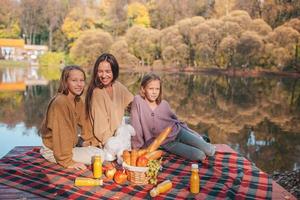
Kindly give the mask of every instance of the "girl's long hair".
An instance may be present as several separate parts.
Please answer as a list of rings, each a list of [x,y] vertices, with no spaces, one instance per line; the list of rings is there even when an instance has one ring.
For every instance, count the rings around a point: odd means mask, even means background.
[[[118,78],[119,72],[119,65],[115,57],[111,54],[107,53],[104,53],[98,57],[94,65],[90,83],[89,84],[86,95],[85,102],[85,107],[86,115],[87,117],[91,117],[91,103],[93,92],[95,88],[100,88],[101,90],[104,86],[101,82],[98,76],[98,68],[100,64],[100,63],[105,61],[109,63],[110,64],[113,75],[113,78],[112,83]]]
[[[145,89],[148,84],[152,81],[157,80],[160,82],[160,90],[157,100],[156,98],[156,103],[159,104],[161,103],[162,99],[162,82],[159,76],[156,74],[152,72],[145,74],[144,77],[142,79],[140,89],[140,93],[141,97],[145,99],[145,95],[143,91],[143,89]]]
[[[54,97],[51,98],[47,107],[44,119],[39,130],[39,134],[42,134],[46,132],[48,120],[48,112],[51,105],[58,95],[59,94],[67,95],[69,94],[69,90],[67,85],[67,81],[70,75],[70,72],[73,70],[77,70],[82,72],[84,76],[84,80],[86,79],[86,75],[83,69],[76,65],[71,65],[70,66],[66,66],[63,70],[60,78],[59,85],[57,92]],[[79,101],[81,94],[82,96],[83,90],[82,93],[79,95],[75,97],[75,101]]]

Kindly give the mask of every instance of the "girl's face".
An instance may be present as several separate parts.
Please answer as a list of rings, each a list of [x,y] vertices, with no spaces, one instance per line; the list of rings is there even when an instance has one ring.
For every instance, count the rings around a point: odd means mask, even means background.
[[[159,96],[160,92],[160,81],[158,80],[153,80],[149,82],[143,89],[145,96],[146,100],[152,103],[153,102],[155,102]]]
[[[109,62],[105,61],[104,61],[100,63],[98,67],[98,71],[97,74],[99,79],[104,86],[105,87],[111,85],[113,79],[113,75],[111,66]]]
[[[84,74],[81,71],[77,70],[71,70],[69,73],[69,77],[67,79],[67,86],[69,91],[69,95],[78,96],[82,94],[84,88],[85,82]]]

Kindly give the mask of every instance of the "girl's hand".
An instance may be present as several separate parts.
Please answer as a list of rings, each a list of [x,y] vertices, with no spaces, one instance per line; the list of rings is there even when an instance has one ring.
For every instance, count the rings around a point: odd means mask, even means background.
[[[77,170],[83,170],[87,169],[86,165],[82,163],[78,162],[74,163],[74,164],[69,166],[68,168],[73,168]]]

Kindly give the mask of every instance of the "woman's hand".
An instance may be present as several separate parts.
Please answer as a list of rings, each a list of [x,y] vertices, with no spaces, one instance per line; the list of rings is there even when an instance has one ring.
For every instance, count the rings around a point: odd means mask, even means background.
[[[68,168],[73,168],[77,170],[83,170],[87,169],[86,165],[82,163],[78,162],[74,163],[74,164],[69,166]]]

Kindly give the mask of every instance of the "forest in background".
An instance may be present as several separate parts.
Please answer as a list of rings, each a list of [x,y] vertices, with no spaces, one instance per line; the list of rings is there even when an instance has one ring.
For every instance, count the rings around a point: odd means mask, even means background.
[[[27,44],[41,44],[48,45],[50,52],[40,58],[40,65],[58,66],[63,59],[65,64],[74,63],[90,68],[101,53],[110,52],[116,56],[122,67],[148,67],[160,69],[169,68],[181,70],[188,67],[196,69],[207,68],[234,69],[252,69],[261,68],[276,71],[300,71],[300,0],[294,0],[157,0],[5,0],[1,0],[0,15],[0,38],[24,38]]]

